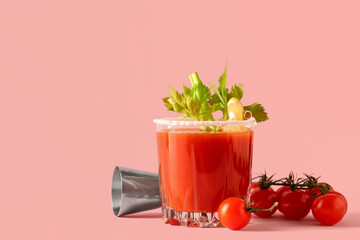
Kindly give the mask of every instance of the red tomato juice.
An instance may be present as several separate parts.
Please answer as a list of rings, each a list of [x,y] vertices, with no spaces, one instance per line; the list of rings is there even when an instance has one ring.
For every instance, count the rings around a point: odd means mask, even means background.
[[[173,129],[169,130],[162,130],[157,133],[159,168],[160,186],[163,203],[177,211],[198,212],[216,212],[219,205],[226,198],[235,196],[247,198],[251,180],[252,155],[253,141],[253,132],[222,132],[218,133],[200,132],[200,130],[188,129]]]

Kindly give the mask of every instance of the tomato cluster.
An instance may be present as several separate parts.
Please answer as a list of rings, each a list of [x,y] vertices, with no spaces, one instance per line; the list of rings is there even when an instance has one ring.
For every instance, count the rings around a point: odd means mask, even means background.
[[[306,175],[307,179],[299,179],[295,182],[293,176],[278,180],[272,180],[272,175],[269,179],[266,174],[261,176],[259,182],[251,185],[250,194],[250,203],[248,206],[243,199],[234,197],[224,200],[219,207],[218,212],[221,223],[225,226],[233,230],[237,230],[246,226],[250,219],[252,212],[259,217],[269,218],[278,210],[289,219],[299,220],[307,216],[311,210],[314,217],[317,221],[325,225],[333,225],[339,222],[345,216],[347,209],[347,200],[342,194],[336,191],[327,183],[318,183],[316,178]],[[271,185],[280,185],[276,192]]]
[[[347,202],[344,196],[340,193],[333,190],[328,191],[325,195],[317,194],[319,195],[311,195],[312,190],[293,190],[289,189],[278,195],[279,199],[279,211],[289,218],[298,220],[304,218],[311,211],[316,220],[325,225],[333,225],[339,222],[344,216],[347,210]]]

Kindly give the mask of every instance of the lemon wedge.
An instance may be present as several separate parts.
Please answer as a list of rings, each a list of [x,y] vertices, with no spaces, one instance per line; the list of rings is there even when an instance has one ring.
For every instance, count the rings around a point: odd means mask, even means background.
[[[242,104],[238,98],[233,97],[228,101],[227,108],[228,106],[228,110],[229,120],[237,121],[241,121],[244,120],[244,108]],[[244,126],[240,125],[228,125],[223,128],[224,133],[225,132],[248,132],[251,130],[250,129]]]
[[[227,108],[228,106],[228,110],[229,120],[235,120],[242,121],[243,119],[244,108],[242,104],[238,98],[233,97],[228,101]]]

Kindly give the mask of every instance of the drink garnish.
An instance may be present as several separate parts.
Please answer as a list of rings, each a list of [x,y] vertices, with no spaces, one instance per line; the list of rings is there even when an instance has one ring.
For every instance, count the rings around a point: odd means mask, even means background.
[[[234,121],[241,121],[245,119],[244,113],[245,114],[244,108],[242,104],[238,98],[234,97],[232,97],[228,102],[227,106],[228,110],[228,112],[229,120]],[[244,126],[240,125],[225,125],[223,129],[224,132],[248,132],[251,130],[250,129]]]
[[[224,70],[224,72],[219,76],[218,81],[219,85],[217,88],[214,84],[210,83],[209,84],[214,93],[211,93],[210,88],[203,84],[199,77],[198,73],[196,72],[189,75],[191,86],[190,88],[183,84],[183,93],[181,93],[169,86],[170,96],[162,99],[168,110],[182,113],[186,117],[192,118],[197,121],[214,121],[213,113],[217,111],[221,111],[223,115],[221,120],[239,120],[244,120],[244,113],[249,115],[247,111],[250,111],[252,116],[258,122],[260,122],[268,120],[268,116],[264,108],[261,104],[256,102],[250,105],[244,106],[240,112],[236,111],[235,116],[229,116],[228,107],[233,108],[232,105],[239,109],[239,102],[242,108],[241,100],[243,96],[243,84],[236,84],[232,86],[230,90],[226,88],[227,76],[227,63]],[[231,99],[236,97],[237,101]]]
[[[242,104],[239,99],[235,98],[237,97],[232,97],[228,102],[228,110],[229,120],[235,120],[242,121],[244,118],[243,113],[244,115],[244,108]]]

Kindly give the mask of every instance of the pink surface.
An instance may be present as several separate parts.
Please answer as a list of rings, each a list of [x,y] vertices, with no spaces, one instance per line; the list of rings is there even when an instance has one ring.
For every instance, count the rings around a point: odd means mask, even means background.
[[[134,239],[149,237],[181,239],[189,237],[209,239],[241,236],[274,238],[292,236],[307,236],[309,232],[315,236],[340,236],[359,233],[360,203],[360,191],[354,186],[360,165],[359,143],[360,139],[359,111],[360,61],[359,1],[178,1],[143,1],[0,1],[0,190],[0,239],[117,239],[134,234]],[[167,84],[179,89],[184,81],[188,84],[188,74],[197,71],[204,82],[216,82],[228,58],[229,62],[228,75],[230,84],[241,82],[245,85],[244,104],[261,101],[269,113],[270,120],[256,128],[254,147],[254,173],[266,171],[282,176],[291,171],[313,173],[320,176],[348,198],[349,210],[343,222],[333,228],[320,226],[310,218],[300,222],[286,222],[280,217],[267,221],[254,218],[245,232],[234,232],[223,229],[194,229],[176,228],[163,224],[156,213],[144,218],[140,217],[117,218],[112,215],[110,195],[112,169],[117,165],[157,172],[155,129],[151,119],[177,115],[167,113],[160,99],[168,94]]]

